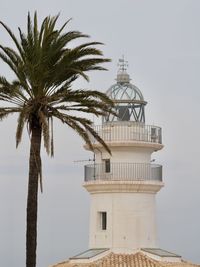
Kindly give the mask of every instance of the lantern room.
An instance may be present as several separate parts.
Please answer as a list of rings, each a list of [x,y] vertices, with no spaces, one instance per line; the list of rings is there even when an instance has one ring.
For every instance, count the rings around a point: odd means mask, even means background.
[[[131,121],[132,122],[145,123],[145,106],[147,103],[144,98],[140,90],[134,85],[130,83],[130,79],[129,75],[126,70],[127,63],[124,58],[119,60],[119,68],[117,76],[116,83],[109,88],[106,93],[113,101],[115,105],[114,109],[117,115],[109,114],[103,118],[103,123],[123,122],[127,122]]]

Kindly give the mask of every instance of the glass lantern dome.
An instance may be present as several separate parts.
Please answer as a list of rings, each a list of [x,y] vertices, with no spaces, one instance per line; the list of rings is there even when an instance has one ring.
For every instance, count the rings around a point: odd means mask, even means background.
[[[145,123],[145,114],[144,107],[148,103],[144,101],[144,98],[140,90],[134,85],[130,83],[130,79],[128,74],[126,70],[127,63],[125,62],[124,58],[119,60],[119,65],[120,67],[117,76],[117,80],[116,78],[117,83],[113,85],[107,90],[106,94],[112,99],[115,104],[114,110],[118,116],[116,116],[109,114],[103,118],[103,123],[120,122],[127,122],[131,121],[134,122]]]

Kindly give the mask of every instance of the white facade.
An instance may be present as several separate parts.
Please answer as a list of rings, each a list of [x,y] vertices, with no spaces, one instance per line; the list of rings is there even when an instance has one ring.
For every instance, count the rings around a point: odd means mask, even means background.
[[[156,229],[156,203],[155,199],[156,193],[160,190],[163,185],[162,178],[162,167],[158,165],[151,165],[152,152],[162,149],[161,130],[159,127],[145,125],[144,120],[144,116],[137,115],[133,120],[128,112],[135,112],[136,108],[142,107],[141,112],[144,112],[144,105],[146,104],[139,90],[141,99],[125,99],[122,91],[123,99],[113,99],[117,104],[116,110],[120,110],[125,112],[126,120],[123,116],[117,120],[110,117],[95,129],[111,150],[111,156],[102,145],[94,140],[95,163],[85,167],[85,181],[84,186],[91,196],[90,221],[90,232],[89,245],[90,249],[99,248],[110,248],[121,252],[135,250],[142,248],[154,248],[158,247]],[[136,86],[129,86],[129,80],[124,81],[118,81],[117,90],[122,86],[121,90],[128,90],[128,94],[134,95],[131,90],[137,90]],[[113,91],[111,86],[109,92]],[[86,145],[85,149],[90,149]],[[129,111],[131,105],[132,111]]]
[[[131,249],[136,249],[146,247],[157,247],[155,213],[155,195],[147,193],[119,192],[109,192],[103,193],[91,194],[91,206],[90,229],[90,239],[89,248],[98,248]],[[107,230],[101,230],[100,212],[107,212]]]

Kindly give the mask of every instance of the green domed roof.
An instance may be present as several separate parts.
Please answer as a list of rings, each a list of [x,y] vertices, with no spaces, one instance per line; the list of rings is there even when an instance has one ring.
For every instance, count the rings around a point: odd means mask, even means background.
[[[120,68],[119,68],[117,76],[116,83],[109,88],[106,93],[110,98],[114,101],[115,105],[114,109],[117,115],[117,116],[110,114],[104,117],[103,121],[106,122],[115,122],[128,121],[141,122],[145,122],[145,117],[144,106],[148,103],[144,101],[144,98],[140,90],[134,85],[130,83],[130,80],[129,75],[126,71],[126,68],[127,64],[124,60],[124,58],[119,60],[119,64]]]
[[[144,98],[140,90],[134,85],[130,83],[130,78],[128,73],[126,71],[127,63],[123,58],[119,60],[119,68],[116,81],[117,81],[117,83],[113,85],[108,89],[106,93],[111,99],[116,100],[126,100],[130,101],[131,100],[135,100],[144,101]]]
[[[128,82],[129,83],[121,83],[117,82],[117,83],[113,85],[108,89],[106,93],[111,99],[116,100],[135,100],[144,101],[144,98],[140,90],[134,85]]]

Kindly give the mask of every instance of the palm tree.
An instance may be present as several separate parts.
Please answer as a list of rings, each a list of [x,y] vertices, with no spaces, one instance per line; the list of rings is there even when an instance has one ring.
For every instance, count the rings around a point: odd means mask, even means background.
[[[44,19],[40,27],[38,27],[37,16],[36,11],[32,20],[29,13],[27,19],[27,33],[23,33],[19,27],[19,39],[2,21],[0,23],[10,36],[14,44],[15,49],[4,46],[0,44],[0,59],[9,66],[16,78],[10,82],[4,77],[0,76],[0,101],[7,102],[9,106],[4,106],[0,107],[0,119],[2,120],[11,114],[18,113],[18,117],[16,135],[16,146],[18,146],[22,137],[24,127],[26,124],[30,138],[29,176],[28,187],[27,210],[26,251],[26,267],[36,267],[37,223],[38,187],[40,183],[42,191],[42,180],[41,159],[40,154],[42,137],[44,142],[44,146],[48,154],[53,155],[53,117],[70,127],[83,138],[86,143],[92,148],[90,136],[91,135],[104,146],[107,151],[109,151],[108,147],[93,129],[91,120],[83,117],[84,113],[94,114],[95,116],[104,115],[108,112],[112,112],[113,103],[106,95],[100,92],[91,90],[75,90],[71,87],[73,82],[79,77],[82,77],[88,81],[87,72],[93,70],[106,70],[100,65],[111,60],[103,58],[102,52],[94,46],[102,44],[98,42],[90,42],[81,44],[72,48],[71,41],[81,38],[90,37],[77,31],[71,31],[62,33],[69,21],[68,21],[60,28],[56,30],[56,24],[59,16],[51,17],[49,16]]]

